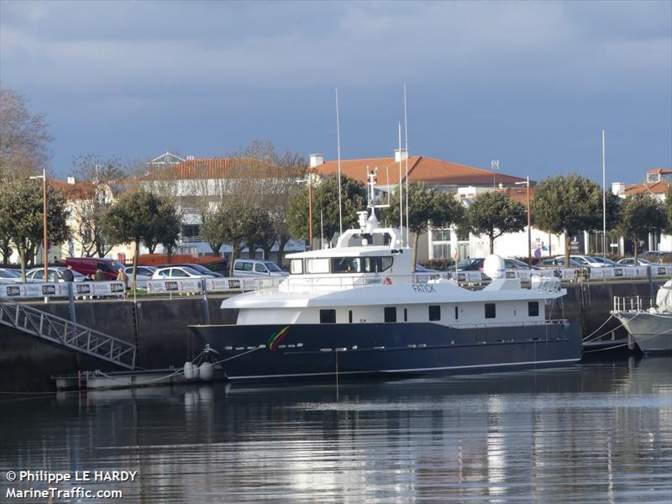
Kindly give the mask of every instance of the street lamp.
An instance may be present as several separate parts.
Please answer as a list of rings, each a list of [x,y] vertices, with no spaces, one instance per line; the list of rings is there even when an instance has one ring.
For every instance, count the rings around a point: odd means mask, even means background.
[[[42,179],[43,183],[43,255],[44,277],[44,282],[48,281],[48,248],[47,229],[47,186],[46,171],[44,168],[42,175],[28,177],[31,179]]]
[[[500,169],[499,168],[499,160],[492,160],[491,163],[491,168],[493,171],[493,188],[496,188],[496,170]]]
[[[528,267],[532,268],[531,267],[532,258],[531,247],[531,222],[530,199],[530,182],[528,175],[525,182],[516,182],[515,185],[526,185],[527,213],[527,221],[528,243]]]

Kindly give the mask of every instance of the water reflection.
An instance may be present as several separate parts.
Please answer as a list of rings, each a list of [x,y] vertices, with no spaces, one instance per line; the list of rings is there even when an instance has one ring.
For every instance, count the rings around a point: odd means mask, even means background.
[[[247,387],[218,384],[170,389],[161,388],[59,395],[47,400],[4,402],[0,408],[0,469],[45,469],[66,471],[106,469],[139,470],[139,482],[114,485],[124,490],[130,502],[304,502],[375,503],[435,501],[442,502],[668,502],[672,500],[672,357],[623,362],[593,363],[563,370],[435,379],[304,386]],[[2,496],[9,484],[2,480]]]

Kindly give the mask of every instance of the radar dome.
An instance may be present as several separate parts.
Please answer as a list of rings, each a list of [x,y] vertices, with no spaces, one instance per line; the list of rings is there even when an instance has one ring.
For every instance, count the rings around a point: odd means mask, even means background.
[[[483,271],[486,275],[492,279],[505,278],[505,263],[503,258],[499,255],[493,254],[485,258],[483,267]]]

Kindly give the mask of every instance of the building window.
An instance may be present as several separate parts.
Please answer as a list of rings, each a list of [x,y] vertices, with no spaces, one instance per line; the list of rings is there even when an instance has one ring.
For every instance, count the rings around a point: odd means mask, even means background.
[[[336,323],[336,311],[333,309],[323,309],[325,310],[320,310],[320,324]]]
[[[452,257],[451,244],[451,229],[431,229],[431,247],[432,259],[448,259]]]
[[[397,322],[397,308],[395,307],[385,307],[384,310],[384,321],[387,322]]]
[[[539,302],[535,301],[536,302],[528,302],[528,315],[531,317],[535,317],[539,316]]]
[[[485,318],[487,319],[496,318],[496,307],[495,303],[486,303],[485,306]]]
[[[431,305],[428,307],[429,313],[429,320],[432,321],[437,321],[441,320],[441,313],[440,306],[438,305]]]

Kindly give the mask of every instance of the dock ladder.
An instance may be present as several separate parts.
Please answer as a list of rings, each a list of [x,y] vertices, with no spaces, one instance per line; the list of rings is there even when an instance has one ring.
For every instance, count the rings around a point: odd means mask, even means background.
[[[27,305],[0,297],[0,324],[47,341],[117,365],[130,370],[135,369],[136,351],[136,345],[114,337],[74,323],[70,321],[42,311]]]

